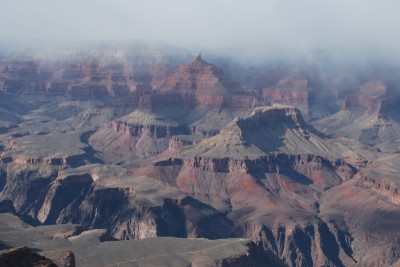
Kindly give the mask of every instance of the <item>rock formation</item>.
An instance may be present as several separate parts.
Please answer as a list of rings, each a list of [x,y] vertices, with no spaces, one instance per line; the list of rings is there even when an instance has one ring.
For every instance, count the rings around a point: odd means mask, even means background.
[[[28,266],[36,267],[40,267],[44,266],[49,267],[75,267],[75,262],[74,255],[70,252],[63,251],[51,252],[42,253],[42,255],[35,253],[26,247],[19,247],[0,251],[0,265],[5,267],[9,266],[22,267],[30,267]]]
[[[342,148],[320,137],[317,132],[305,123],[299,111],[291,107],[277,106],[256,109],[249,118],[235,120],[222,129],[218,135],[201,141],[194,146],[184,149],[181,155],[167,160],[156,161],[149,175],[177,187],[182,191],[211,205],[223,213],[227,213],[227,217],[235,222],[236,234],[255,240],[284,259],[290,266],[309,265],[338,260],[337,256],[319,247],[324,241],[319,238],[329,238],[333,235],[327,224],[318,216],[320,199],[319,194],[350,180],[354,176],[356,169],[339,158]],[[307,242],[320,249],[318,253],[312,255],[298,244],[302,242]],[[174,169],[173,175],[164,175]]]
[[[264,98],[267,103],[274,103],[290,105],[294,106],[300,109],[305,112],[308,111],[309,101],[309,94],[308,81],[304,78],[293,76],[288,76],[280,80],[274,87],[270,88],[265,88],[263,91]]]
[[[398,107],[395,103],[399,101],[399,95],[395,92],[388,90],[385,83],[378,81],[370,81],[361,87],[357,94],[351,95],[345,97],[342,109],[338,112],[327,118],[317,121],[314,125],[319,129],[329,134],[335,135],[339,134],[359,141],[365,144],[375,144],[378,142],[398,139],[397,131],[398,127],[397,123],[392,121],[398,121]]]
[[[57,57],[33,55],[1,57],[0,65],[0,212],[16,214],[34,227],[0,214],[0,248],[27,246],[55,261],[72,260],[72,255],[61,251],[70,250],[76,255],[77,265],[129,263],[136,264],[186,266],[190,265],[231,266],[396,266],[399,261],[399,194],[400,138],[398,80],[396,71],[373,75],[350,68],[328,70],[330,66],[298,64],[253,66],[233,78],[258,86],[242,87],[221,69],[218,60],[207,62],[199,56],[187,63],[188,53],[184,50],[165,46],[128,43],[117,47],[107,44],[86,50],[58,52]],[[230,65],[229,73],[240,73],[241,67],[236,70]],[[261,107],[266,101],[276,104]]]
[[[69,267],[80,266],[99,266],[120,264],[127,264],[161,266],[169,265],[176,266],[186,266],[190,263],[194,266],[284,266],[282,262],[271,254],[265,254],[262,248],[250,240],[234,238],[216,240],[175,238],[167,237],[148,238],[140,240],[128,240],[116,242],[107,237],[107,232],[103,229],[95,229],[88,231],[71,232],[70,229],[80,228],[76,225],[62,224],[33,227],[25,224],[16,216],[8,214],[0,214],[0,218],[4,224],[1,226],[0,233],[2,237],[0,244],[4,243],[17,247],[24,244],[35,250],[40,250],[40,255],[32,252],[27,247],[9,250],[0,250],[0,266],[52,266]],[[34,265],[39,262],[43,265]]]
[[[221,107],[228,108],[250,108],[257,100],[253,97],[240,94],[240,86],[238,82],[233,81],[224,74],[223,70],[203,60],[200,54],[186,65],[181,65],[175,73],[167,78],[164,83],[160,86],[159,91],[167,95],[171,95],[173,97],[163,98],[164,101],[177,101],[177,103],[184,103],[190,106],[203,105],[213,108]]]
[[[118,96],[125,97],[134,92],[141,93],[151,91],[162,83],[168,75],[176,69],[180,61],[187,59],[189,55],[177,48],[167,47],[163,44],[156,44],[158,50],[139,43],[132,43],[131,46],[123,44],[107,44],[93,48],[90,52],[80,49],[74,51],[58,49],[54,55],[47,58],[33,53],[0,61],[0,78],[1,90],[6,90],[10,92],[21,91],[31,94],[45,93],[49,95],[65,96],[71,99],[84,99],[96,97]]]

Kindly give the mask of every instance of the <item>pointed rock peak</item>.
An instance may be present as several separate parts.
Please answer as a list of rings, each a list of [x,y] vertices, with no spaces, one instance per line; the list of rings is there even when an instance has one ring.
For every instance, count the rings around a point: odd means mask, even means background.
[[[194,59],[190,62],[195,63],[210,64],[208,63],[202,59],[201,53],[199,53],[193,58]]]
[[[194,58],[189,63],[181,65],[179,67],[175,73],[167,77],[162,86],[161,85],[159,91],[164,92],[173,90],[182,92],[191,93],[197,92],[203,94],[195,98],[197,102],[207,105],[213,105],[218,102],[220,106],[226,100],[222,100],[221,96],[229,95],[231,90],[235,94],[240,88],[240,84],[237,82],[232,80],[226,75],[224,73],[222,69],[214,65],[203,60],[200,54]],[[214,97],[218,95],[218,98]]]
[[[197,53],[199,54],[194,58],[195,62],[197,60],[202,60],[201,55],[201,53]]]

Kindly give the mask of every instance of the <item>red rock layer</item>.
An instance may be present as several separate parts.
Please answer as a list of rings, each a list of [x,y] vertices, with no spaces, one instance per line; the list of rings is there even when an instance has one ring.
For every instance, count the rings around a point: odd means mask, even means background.
[[[359,93],[364,96],[368,96],[373,98],[380,97],[386,95],[387,91],[387,89],[385,83],[381,81],[369,81],[361,87]]]
[[[298,107],[308,107],[308,99],[309,95],[308,90],[308,81],[302,78],[292,76],[288,76],[280,80],[276,86],[270,88],[266,88],[263,90],[263,94],[266,101],[272,103],[278,103],[292,105]]]
[[[169,76],[159,90],[162,92],[180,92],[185,93],[185,92],[209,94],[214,95],[223,95],[235,90],[239,90],[239,84],[233,81],[224,74],[223,70],[205,61],[198,56],[188,64],[181,65],[173,75]]]
[[[383,106],[383,110],[387,110],[391,105],[392,100],[388,99],[387,90],[385,83],[378,81],[369,81],[361,87],[357,94],[355,95],[346,96],[344,103],[344,110],[356,110],[363,111],[366,115],[370,115],[376,113],[381,113]]]
[[[199,56],[187,64],[181,65],[175,73],[167,78],[164,83],[160,86],[159,90],[162,94],[162,100],[172,104],[179,103],[184,103],[189,106],[202,105],[219,108],[249,108],[254,106],[256,101],[254,96],[239,94],[240,87],[239,83],[232,80],[224,74],[223,70],[205,61]]]
[[[4,60],[0,62],[0,90],[17,91],[23,90],[31,93],[38,92],[45,92],[46,94],[65,95],[75,98],[82,98],[112,96],[125,96],[132,92],[148,92],[157,87],[177,68],[177,64],[165,60],[158,62],[133,62],[123,59],[106,60],[78,58],[74,60],[51,62],[47,62],[40,60],[27,60],[23,59],[11,60]]]

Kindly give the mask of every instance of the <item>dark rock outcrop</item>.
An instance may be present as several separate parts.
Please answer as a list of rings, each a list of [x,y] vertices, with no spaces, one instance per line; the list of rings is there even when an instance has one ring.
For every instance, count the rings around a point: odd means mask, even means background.
[[[75,266],[73,261],[73,265],[56,265],[54,262],[47,258],[31,251],[28,247],[21,247],[19,248],[13,248],[5,250],[0,251],[0,266],[5,267],[13,266],[14,267],[58,267],[56,266],[65,267],[69,266],[73,267]]]
[[[74,254],[70,251],[66,250],[59,250],[55,251],[50,251],[40,252],[40,255],[44,256],[45,258],[49,259],[55,263],[58,267],[74,267],[76,266],[75,262],[75,258]]]

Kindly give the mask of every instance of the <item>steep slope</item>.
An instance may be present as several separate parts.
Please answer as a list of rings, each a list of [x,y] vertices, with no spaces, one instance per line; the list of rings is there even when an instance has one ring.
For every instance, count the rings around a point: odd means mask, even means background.
[[[395,266],[399,264],[400,243],[400,225],[398,219],[400,215],[399,209],[400,197],[398,193],[399,183],[398,174],[395,181],[376,180],[366,173],[363,173],[352,180],[328,191],[322,198],[320,202],[320,216],[326,221],[330,222],[329,227],[336,236],[343,250],[339,252],[340,258],[345,259],[343,262],[345,266]]]
[[[2,185],[0,193],[0,207],[3,212],[15,212],[34,222],[43,224],[68,223],[80,223],[84,229],[107,228],[114,237],[120,239],[139,239],[147,237],[166,236],[220,238],[229,237],[233,231],[231,222],[213,208],[183,194],[177,190],[151,178],[144,176],[134,176],[129,174],[125,168],[114,166],[87,165],[78,168],[61,170],[57,169],[44,166],[27,166],[23,169],[19,166],[13,166],[9,164],[7,174],[2,173],[1,179]],[[208,225],[214,225],[211,229]]]
[[[349,150],[341,145],[330,142],[305,123],[299,111],[293,107],[281,106],[256,109],[247,119],[236,119],[222,129],[218,135],[201,141],[197,144],[185,149],[178,155],[173,158],[155,161],[149,175],[177,187],[182,191],[214,207],[227,215],[235,224],[236,232],[264,245],[266,250],[271,250],[291,266],[306,265],[341,262],[338,257],[323,249],[324,235],[332,235],[326,223],[318,216],[320,196],[327,190],[335,187],[351,179],[356,172],[355,168],[341,160],[341,154]],[[331,242],[338,242],[335,238]],[[314,253],[309,253],[312,248]]]
[[[223,70],[213,65],[208,63],[202,59],[200,54],[192,60],[192,61],[185,65],[181,65],[175,73],[166,79],[162,86],[158,89],[161,91],[180,91],[184,93],[187,92],[196,91],[200,93],[208,93],[218,95],[223,95],[231,91],[239,90],[240,88],[238,83],[231,80],[226,76],[224,75]]]

